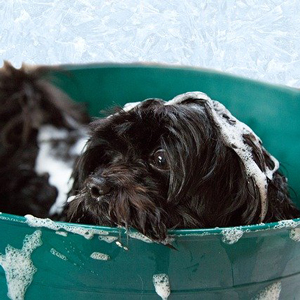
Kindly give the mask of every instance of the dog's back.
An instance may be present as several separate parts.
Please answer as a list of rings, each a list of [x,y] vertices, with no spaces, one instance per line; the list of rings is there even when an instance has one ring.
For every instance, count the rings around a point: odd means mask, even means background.
[[[45,127],[51,128],[52,131],[65,132],[63,139],[59,144],[66,144],[65,152],[69,151],[85,134],[82,126],[88,123],[90,119],[83,106],[75,103],[65,94],[50,83],[47,79],[53,69],[49,67],[41,67],[31,68],[27,66],[17,69],[6,62],[0,72],[0,211],[22,215],[30,213],[40,217],[49,216],[49,210],[56,200],[60,193],[59,187],[54,184],[50,175],[51,166],[47,165],[44,157],[37,167],[37,160],[41,153],[42,146],[52,143],[50,149],[54,149],[58,142],[56,136],[45,141],[40,140],[41,132],[45,133]],[[67,164],[71,167],[76,157],[61,158],[61,162],[68,160]],[[62,178],[65,183],[68,179]]]

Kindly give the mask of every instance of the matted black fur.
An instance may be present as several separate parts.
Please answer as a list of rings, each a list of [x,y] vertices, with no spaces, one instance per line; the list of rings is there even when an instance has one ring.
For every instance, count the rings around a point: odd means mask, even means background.
[[[162,241],[166,238],[168,229],[177,228],[199,228],[247,225],[261,222],[261,201],[258,187],[252,178],[246,175],[244,164],[234,150],[226,145],[221,137],[220,130],[210,115],[205,101],[190,99],[174,105],[165,105],[164,100],[150,99],[128,111],[122,110],[115,114],[103,119],[98,119],[90,124],[91,135],[85,151],[79,160],[73,175],[75,181],[71,194],[74,196],[66,208],[68,221],[99,225],[132,227],[154,240]],[[268,202],[268,209],[263,221],[268,222],[299,217],[299,211],[290,200],[286,178],[277,171],[273,174],[273,180],[268,182],[267,198]],[[273,164],[268,153],[255,147],[250,136],[245,135],[244,140],[252,149],[253,158],[261,170]]]
[[[76,130],[74,124],[87,124],[90,120],[82,105],[76,104],[61,91],[50,83],[47,77],[54,68],[50,67],[38,67],[32,68],[25,66],[17,70],[6,61],[0,71],[0,211],[8,213],[22,215],[30,213],[38,217],[47,217],[51,205],[55,202],[57,195],[57,189],[49,183],[47,174],[37,174],[34,169],[39,149],[37,139],[39,129],[46,124],[50,124],[55,127],[67,129],[70,133]]]

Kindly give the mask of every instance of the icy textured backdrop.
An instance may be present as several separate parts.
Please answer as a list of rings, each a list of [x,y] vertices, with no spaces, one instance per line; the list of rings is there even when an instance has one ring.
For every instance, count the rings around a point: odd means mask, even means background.
[[[0,0],[0,58],[11,61],[15,66],[20,66],[22,61],[33,64],[85,63],[92,62],[130,62],[143,61],[198,66],[220,70],[266,81],[300,87],[300,0],[269,0],[265,1],[195,0],[121,0],[117,1],[109,0]]]

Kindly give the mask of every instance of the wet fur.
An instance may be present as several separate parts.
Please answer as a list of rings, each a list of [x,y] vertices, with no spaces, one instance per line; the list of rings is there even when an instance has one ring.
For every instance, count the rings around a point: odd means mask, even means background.
[[[261,210],[259,190],[254,181],[246,175],[244,165],[233,149],[227,147],[222,139],[218,128],[209,114],[205,101],[190,99],[178,104],[165,106],[163,100],[153,99],[144,102],[128,112],[122,111],[107,118],[96,120],[90,124],[91,136],[85,151],[79,160],[73,174],[74,184],[71,194],[76,198],[66,206],[67,221],[99,225],[133,227],[152,239],[158,241],[163,241],[167,236],[167,230],[177,228],[200,228],[245,225],[259,223]],[[264,222],[269,222],[299,217],[299,210],[294,206],[289,197],[287,180],[277,171],[268,183],[268,209]],[[105,179],[111,190],[98,201],[92,198],[88,186],[91,178]],[[265,150],[257,149],[253,143],[251,136],[244,136],[245,141],[253,150],[253,157],[261,170],[272,163],[270,156]],[[154,151],[159,148],[165,149],[169,165],[169,170],[161,170],[150,164]]]

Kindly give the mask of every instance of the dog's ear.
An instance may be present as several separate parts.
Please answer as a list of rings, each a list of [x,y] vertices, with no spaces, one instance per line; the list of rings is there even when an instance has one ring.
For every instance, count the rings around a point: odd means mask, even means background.
[[[211,122],[219,132],[219,135],[227,149],[231,149],[235,159],[239,162],[241,172],[237,179],[233,177],[231,181],[239,184],[241,193],[235,202],[240,204],[242,209],[231,210],[229,202],[226,210],[228,214],[232,216],[240,214],[240,224],[249,224],[273,221],[296,217],[300,213],[290,199],[286,178],[278,171],[279,167],[279,163],[274,157],[269,154],[263,146],[261,141],[249,127],[232,116],[230,112],[219,102],[210,100],[206,95],[188,93],[189,97],[186,94],[183,104],[196,104],[200,107],[205,110]],[[234,172],[227,175],[234,175]]]
[[[267,166],[272,171],[275,167],[271,159],[266,166],[265,159],[268,153],[263,152],[257,138],[254,134],[248,136],[248,144],[242,140],[243,128],[247,133],[248,127],[239,123],[240,128],[235,127],[238,121],[220,104],[216,103],[201,93],[188,93],[169,101],[180,107],[178,111],[181,121],[171,125],[169,131],[174,133],[175,139],[165,143],[167,150],[172,156],[170,161],[176,161],[176,166],[171,165],[170,184],[170,197],[169,202],[178,203],[180,207],[184,202],[185,207],[181,207],[181,211],[190,211],[186,216],[199,215],[193,218],[202,222],[201,226],[221,226],[259,223],[262,208],[261,201],[262,188],[258,179],[247,169],[248,163],[236,148],[230,135],[232,129],[240,140],[242,147],[248,151],[252,150],[257,169],[262,168],[261,172],[267,172]],[[263,173],[261,178],[267,177]],[[186,197],[190,199],[185,202]]]

